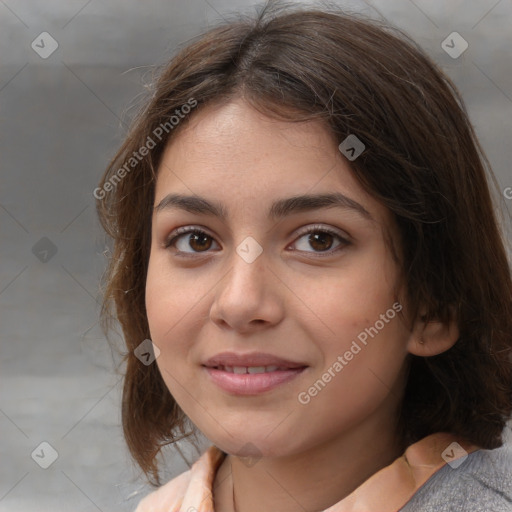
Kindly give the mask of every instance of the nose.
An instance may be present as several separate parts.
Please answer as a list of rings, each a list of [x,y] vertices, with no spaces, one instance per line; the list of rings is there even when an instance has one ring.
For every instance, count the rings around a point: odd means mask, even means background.
[[[284,307],[283,295],[285,292],[285,288],[276,277],[274,272],[269,266],[268,259],[263,251],[253,262],[247,261],[237,253],[233,253],[230,268],[215,288],[215,292],[210,311],[210,319],[223,329],[231,329],[240,333],[246,333],[267,328],[278,324],[283,319]]]

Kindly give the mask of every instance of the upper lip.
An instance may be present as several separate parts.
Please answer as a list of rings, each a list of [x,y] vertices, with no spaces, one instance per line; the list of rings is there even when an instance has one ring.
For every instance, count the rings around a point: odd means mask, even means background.
[[[239,354],[232,352],[222,352],[208,359],[203,365],[209,367],[225,366],[234,367],[276,366],[283,368],[301,368],[307,366],[306,364],[292,361],[266,353],[257,352],[245,354]]]

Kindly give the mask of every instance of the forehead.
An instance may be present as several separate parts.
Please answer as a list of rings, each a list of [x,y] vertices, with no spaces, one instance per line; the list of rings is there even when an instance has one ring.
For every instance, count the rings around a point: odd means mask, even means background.
[[[192,115],[188,122],[168,143],[159,166],[155,196],[155,206],[170,193],[214,198],[226,206],[227,214],[254,211],[263,208],[267,210],[270,203],[282,198],[310,194],[340,193],[362,205],[379,222],[389,223],[389,212],[363,189],[355,177],[348,162],[340,153],[333,135],[323,121],[291,122],[272,119],[258,112],[243,101],[239,99],[224,105],[208,105]]]

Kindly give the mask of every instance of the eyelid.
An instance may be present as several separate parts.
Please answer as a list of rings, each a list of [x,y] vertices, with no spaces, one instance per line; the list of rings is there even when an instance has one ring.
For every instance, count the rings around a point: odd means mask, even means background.
[[[198,225],[188,225],[184,226],[174,229],[170,234],[166,236],[163,242],[163,247],[168,248],[179,236],[197,232],[204,234],[214,239],[216,238],[213,235],[209,233],[207,229],[202,226]]]
[[[325,225],[319,224],[312,224],[299,229],[299,230],[295,236],[300,237],[305,234],[309,234],[309,233],[318,231],[325,232],[335,235],[347,243],[351,241],[351,237],[345,231]]]

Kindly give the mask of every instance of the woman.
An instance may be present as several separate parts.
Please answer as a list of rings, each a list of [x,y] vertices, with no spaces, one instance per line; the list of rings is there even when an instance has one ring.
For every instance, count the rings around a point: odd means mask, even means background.
[[[128,348],[123,404],[123,426],[130,451],[146,474],[159,482],[157,456],[162,446],[200,430],[212,444],[192,468],[141,501],[138,511],[251,511],[282,510],[376,511],[457,510],[510,510],[512,505],[511,455],[501,438],[512,408],[512,289],[510,271],[485,175],[485,159],[455,87],[405,35],[376,23],[337,12],[267,6],[255,20],[240,19],[211,30],[175,56],[158,77],[153,95],[97,188],[99,218],[115,243],[107,279],[105,319],[114,304]]]

